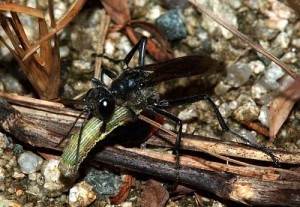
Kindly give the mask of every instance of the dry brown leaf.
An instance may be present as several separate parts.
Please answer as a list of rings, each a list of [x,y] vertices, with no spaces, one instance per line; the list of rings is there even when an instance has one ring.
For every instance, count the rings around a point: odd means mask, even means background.
[[[145,184],[144,189],[141,196],[141,206],[154,207],[164,207],[169,198],[169,194],[167,190],[158,182],[154,180],[148,180]]]
[[[297,101],[300,99],[300,79],[298,76],[291,84],[287,89],[282,92],[273,100],[271,105],[270,108],[270,126],[269,133],[270,139],[273,143],[277,134],[283,124],[287,118],[295,103]]]
[[[135,20],[131,20],[131,17],[129,8],[128,1],[112,0],[101,0],[102,3],[106,11],[110,17],[117,25],[112,28],[111,32],[124,29],[128,37],[133,44],[136,44],[143,34],[134,30],[135,27],[139,27],[143,29],[148,31],[152,36],[152,37],[148,39],[147,50],[152,57],[158,61],[164,61],[169,59],[174,58],[169,45],[166,39],[162,33],[158,28],[158,27],[152,24],[146,22]],[[156,41],[151,40],[151,38],[155,39]]]
[[[127,0],[101,0],[101,2],[103,5],[106,11],[109,15],[110,17],[116,24],[123,25],[131,19],[131,17],[129,7]]]
[[[165,61],[174,58],[171,48],[168,42],[163,33],[156,25],[149,23],[141,21],[131,21],[129,24],[131,28],[139,27],[147,31],[151,34],[151,38],[148,39],[147,48],[148,51],[151,55],[153,57],[158,61]],[[128,36],[130,37],[129,31],[126,30]],[[135,34],[134,32],[133,35]]]
[[[133,183],[135,179],[130,175],[126,175],[123,181],[123,183],[118,194],[116,196],[110,197],[110,200],[112,204],[120,204],[124,202],[127,198]]]

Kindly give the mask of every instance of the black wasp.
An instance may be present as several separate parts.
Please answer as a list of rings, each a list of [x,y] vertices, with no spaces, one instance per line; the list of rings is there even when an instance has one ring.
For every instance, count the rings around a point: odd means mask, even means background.
[[[168,119],[175,122],[179,127],[175,144],[174,151],[176,158],[176,168],[179,168],[179,153],[182,134],[182,121],[176,116],[164,110],[167,107],[193,103],[202,100],[208,101],[213,108],[215,114],[223,131],[231,133],[244,141],[248,144],[262,151],[266,154],[271,157],[276,164],[278,163],[277,158],[266,148],[250,141],[236,132],[230,129],[224,120],[216,106],[209,96],[202,94],[189,97],[172,100],[160,100],[158,93],[153,88],[156,84],[173,79],[198,75],[203,74],[210,70],[216,69],[220,65],[217,61],[207,56],[189,56],[177,58],[160,63],[145,65],[145,56],[147,37],[142,37],[126,56],[123,61],[127,68],[119,75],[107,68],[102,69],[100,80],[94,78],[91,80],[94,86],[86,95],[86,106],[83,111],[88,113],[80,130],[77,135],[72,137],[64,151],[61,159],[60,168],[66,176],[74,173],[69,170],[73,170],[76,175],[78,169],[78,165],[82,162],[90,149],[94,146],[96,142],[104,138],[122,122],[123,123],[136,119],[137,115],[143,110],[147,110],[163,116]],[[91,116],[100,121],[97,126],[101,128],[96,129],[98,133],[91,134],[88,130]],[[128,66],[137,49],[139,53],[138,67],[132,68]],[[104,74],[111,78],[112,82],[110,87],[104,84],[103,80]],[[130,114],[130,119],[124,114]],[[87,146],[87,150],[80,145]],[[73,148],[77,146],[76,153]],[[98,140],[97,136],[103,137]]]

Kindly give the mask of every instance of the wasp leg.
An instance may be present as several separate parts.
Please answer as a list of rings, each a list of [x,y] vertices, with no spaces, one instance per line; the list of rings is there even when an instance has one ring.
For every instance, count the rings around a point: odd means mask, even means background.
[[[131,107],[127,106],[126,107],[129,112],[131,116],[133,121],[136,121],[138,119],[138,115],[136,113]]]
[[[176,116],[155,106],[151,105],[150,105],[146,108],[152,111],[157,114],[161,115],[166,118],[173,121],[178,125],[179,125],[179,129],[178,131],[176,140],[175,145],[173,152],[173,155],[174,153],[176,157],[175,168],[178,169],[180,168],[179,159],[179,154],[181,140],[182,134],[182,121]],[[177,179],[178,181],[178,176]]]
[[[104,74],[108,76],[109,78],[113,80],[114,79],[117,77],[117,73],[109,68],[105,67],[102,67],[101,70],[100,80],[103,82],[104,76]]]
[[[113,80],[114,79],[117,77],[117,73],[110,69],[106,67],[103,67],[101,70],[100,79],[94,78],[91,79],[91,81],[95,87],[104,87],[102,86],[106,87],[106,86],[103,80],[104,78],[104,74],[108,76],[109,78]]]
[[[56,145],[54,146],[56,147],[60,146],[64,140],[68,137],[76,124],[79,119],[83,114],[83,113],[87,111],[85,110],[84,109],[76,119],[72,126],[68,132],[67,135],[62,138],[62,140],[60,140],[60,142]]]
[[[107,56],[103,54],[92,53],[92,55],[94,58],[97,57],[101,57],[106,59],[114,63],[114,64],[118,64],[124,61],[122,60],[124,59],[117,60]],[[92,66],[94,64],[94,60],[93,59]]]
[[[138,61],[139,66],[144,66],[145,64],[145,58],[146,48],[147,38],[143,36],[134,46],[131,50],[126,56],[123,61],[127,66],[129,66],[128,65],[137,49],[139,49],[139,63]]]
[[[80,146],[81,141],[82,133],[86,124],[90,118],[91,114],[92,114],[92,110],[88,108],[86,108],[86,110],[88,113],[83,122],[80,129],[78,140],[77,142],[76,155],[75,163],[76,163],[74,170],[74,174],[77,174],[79,166],[78,164],[79,160]]]
[[[162,100],[155,104],[156,107],[162,108],[170,106],[174,106],[192,103],[203,100],[207,100],[213,108],[213,110],[217,117],[219,123],[223,131],[228,132],[238,137],[249,145],[263,152],[271,158],[276,166],[280,166],[280,164],[277,158],[273,153],[269,151],[269,149],[265,147],[251,141],[234,131],[229,128],[225,121],[214,102],[212,101],[208,95],[202,94],[201,94],[194,96],[180,99],[170,100]]]

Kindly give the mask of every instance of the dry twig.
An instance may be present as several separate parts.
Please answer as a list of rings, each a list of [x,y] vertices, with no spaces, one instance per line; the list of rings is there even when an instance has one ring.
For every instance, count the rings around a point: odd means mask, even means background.
[[[296,171],[258,166],[249,165],[249,167],[238,166],[210,160],[206,156],[202,158],[194,155],[190,156],[183,155],[181,158],[181,167],[179,171],[179,177],[181,182],[185,184],[191,185],[197,188],[207,190],[223,198],[234,200],[242,203],[268,205],[278,205],[293,206],[300,205],[300,192],[299,173]],[[75,118],[77,113],[70,109],[48,105],[30,104],[19,101],[13,101],[19,104],[13,106],[19,110],[23,111],[22,114],[13,108],[1,98],[0,105],[0,122],[3,129],[12,134],[21,141],[25,142],[37,147],[61,150],[65,143],[57,149],[54,147],[67,132]],[[173,155],[158,153],[151,150],[146,151],[134,148],[128,149],[121,147],[106,147],[93,157],[99,162],[103,162],[119,166],[126,169],[153,175],[171,180],[176,180],[176,172]],[[197,148],[200,145],[216,147],[213,151],[217,154],[224,154],[221,150],[226,151],[239,150],[243,150],[248,147],[238,144],[219,143],[218,141],[199,139],[194,143],[194,139],[190,139],[185,137],[182,144],[183,148],[190,151]],[[290,157],[299,157],[299,153],[284,153]],[[282,196],[288,191],[292,198]],[[280,157],[281,161],[289,163],[284,157]],[[272,152],[279,156],[282,152]],[[210,143],[205,145],[206,141]],[[234,157],[235,153],[230,155]],[[33,109],[37,107],[41,109]]]

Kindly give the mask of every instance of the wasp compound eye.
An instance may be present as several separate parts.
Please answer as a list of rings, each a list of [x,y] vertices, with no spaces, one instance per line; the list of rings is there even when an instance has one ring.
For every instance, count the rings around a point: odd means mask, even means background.
[[[112,115],[115,109],[115,100],[113,98],[109,97],[105,97],[101,99],[100,99],[97,105],[97,111],[99,115],[99,116],[103,118],[103,120],[108,120]]]

